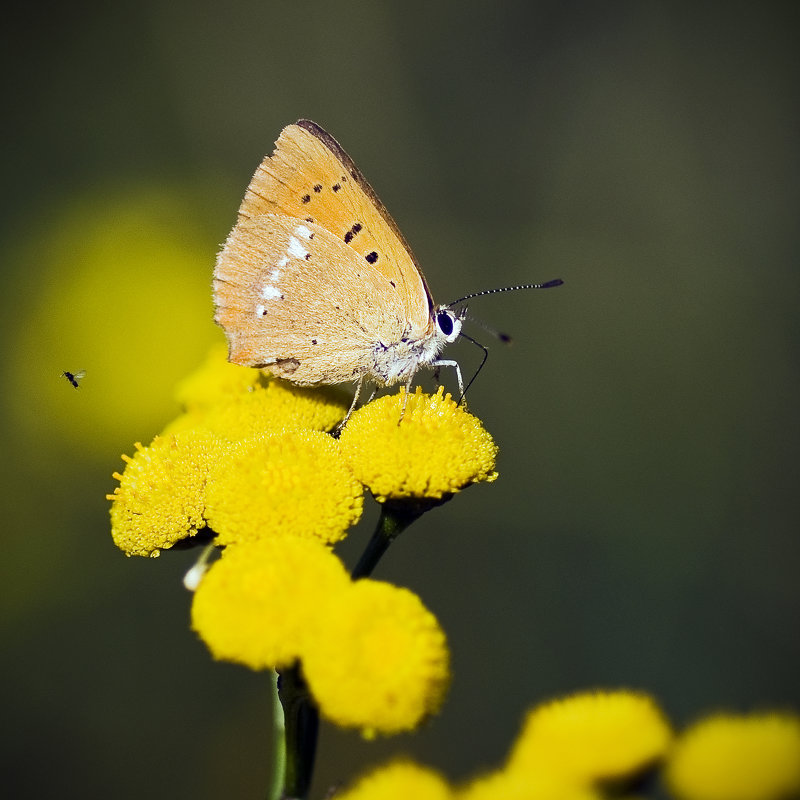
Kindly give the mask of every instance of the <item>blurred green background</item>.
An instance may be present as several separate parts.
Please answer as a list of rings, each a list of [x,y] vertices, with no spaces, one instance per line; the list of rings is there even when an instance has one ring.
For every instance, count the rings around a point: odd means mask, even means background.
[[[493,350],[469,400],[501,447],[499,482],[465,492],[418,522],[392,548],[376,575],[413,588],[445,625],[453,650],[454,683],[443,713],[416,735],[369,743],[326,727],[322,734],[315,797],[393,752],[407,752],[459,779],[501,761],[528,706],[556,694],[598,686],[641,688],[653,692],[678,724],[713,709],[798,706],[798,243],[798,8],[793,4],[510,2],[123,2],[19,6],[0,56],[6,81],[2,204],[4,529],[1,583],[4,786],[14,798],[262,798],[268,770],[268,676],[213,662],[188,628],[188,596],[179,582],[194,553],[168,553],[158,560],[126,559],[111,544],[105,495],[135,440],[147,442],[176,412],[171,389],[221,336],[211,321],[210,279],[216,250],[227,234],[249,177],[284,125],[306,115],[326,127],[354,157],[412,243],[438,302],[487,287],[562,277],[562,289],[473,300],[472,313],[514,335],[511,348],[472,328]],[[349,559],[362,547],[377,514],[372,506],[344,550]],[[450,349],[468,374],[481,355],[465,342]],[[58,374],[81,369],[88,374],[77,392]]]

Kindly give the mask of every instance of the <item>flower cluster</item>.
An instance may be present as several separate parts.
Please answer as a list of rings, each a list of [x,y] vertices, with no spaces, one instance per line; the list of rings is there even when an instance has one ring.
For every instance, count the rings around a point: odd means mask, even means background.
[[[310,690],[324,715],[339,726],[359,728],[366,736],[378,733],[390,734],[412,729],[439,708],[449,681],[449,657],[444,633],[433,615],[411,591],[371,579],[351,581],[339,559],[324,544],[301,537],[284,536],[228,547],[200,581],[192,604],[192,625],[216,658],[240,663],[255,669],[284,669],[299,661]]]
[[[676,737],[662,712],[651,698],[635,691],[586,692],[543,704],[530,712],[504,766],[463,785],[451,785],[439,772],[406,760],[391,762],[363,776],[336,798],[343,800],[404,800],[411,797],[421,800],[598,800],[612,796],[632,796],[624,790],[658,767],[676,800],[783,800],[800,796],[800,717],[784,713],[715,716],[700,721]]]
[[[185,582],[194,590],[191,624],[215,658],[281,673],[295,689],[290,702],[310,696],[320,712],[337,725],[358,729],[366,736],[410,731],[439,709],[450,680],[446,637],[435,617],[412,591],[366,577],[391,540],[420,514],[474,483],[494,481],[497,447],[478,421],[442,392],[388,395],[354,412],[338,438],[331,435],[346,413],[347,399],[331,389],[307,390],[228,363],[223,348],[215,348],[201,368],[178,386],[177,398],[184,410],[146,447],[138,443],[110,497],[113,540],[126,555],[153,556],[177,545],[209,543]],[[453,785],[435,770],[398,760],[369,773],[336,797],[347,800],[591,800],[630,794],[645,776],[656,776],[675,800],[783,800],[800,797],[800,717],[787,713],[710,716],[677,735],[651,697],[632,691],[594,691],[551,701],[531,710],[503,766],[462,785]],[[360,520],[366,488],[382,506],[380,525],[351,576],[331,548]],[[307,785],[291,795],[306,796]]]
[[[415,594],[408,590],[366,578],[353,581],[331,549],[361,517],[365,486],[378,499],[400,503],[441,502],[472,483],[494,480],[495,445],[479,422],[442,393],[387,396],[354,412],[339,440],[329,434],[343,418],[348,400],[336,391],[304,389],[226,362],[223,348],[215,348],[200,369],[180,384],[176,395],[184,410],[147,448],[138,443],[133,457],[122,456],[127,465],[111,498],[112,537],[127,555],[154,556],[176,545],[202,540],[222,549],[221,557],[206,568],[207,553],[193,577],[192,626],[215,657],[259,669],[285,669],[298,665],[322,713],[341,726],[358,728],[366,735],[411,730],[441,705],[449,680],[449,655],[443,630]]]

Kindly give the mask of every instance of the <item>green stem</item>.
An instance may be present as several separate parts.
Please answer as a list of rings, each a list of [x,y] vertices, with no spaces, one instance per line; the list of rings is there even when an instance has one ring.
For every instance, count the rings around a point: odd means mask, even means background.
[[[372,537],[352,573],[352,579],[356,579],[369,576],[382,556],[397,536],[424,513],[429,506],[424,506],[408,503],[394,503],[387,501],[381,505],[381,514]]]
[[[267,795],[267,800],[281,800],[286,773],[286,735],[285,716],[279,696],[279,676],[276,670],[272,670],[272,685],[273,735],[272,782]]]
[[[276,683],[279,702],[275,711],[275,731],[274,776],[268,800],[306,800],[310,788],[318,738],[319,711],[309,691],[299,665],[295,665],[278,674]],[[387,501],[381,505],[381,514],[374,533],[352,574],[353,579],[369,576],[394,539],[429,508],[444,501],[425,501],[420,503]]]
[[[282,797],[294,800],[303,800],[307,798],[311,783],[317,744],[319,723],[319,712],[302,675],[299,665],[295,665],[280,672],[278,683],[278,692],[285,719],[285,766]]]

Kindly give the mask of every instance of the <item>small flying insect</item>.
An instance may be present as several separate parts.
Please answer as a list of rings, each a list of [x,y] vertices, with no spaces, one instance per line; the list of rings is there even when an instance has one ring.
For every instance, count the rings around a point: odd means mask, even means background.
[[[80,370],[74,373],[67,371],[62,372],[61,375],[68,380],[71,385],[75,388],[79,388],[79,382],[84,378],[86,374],[86,370]]]

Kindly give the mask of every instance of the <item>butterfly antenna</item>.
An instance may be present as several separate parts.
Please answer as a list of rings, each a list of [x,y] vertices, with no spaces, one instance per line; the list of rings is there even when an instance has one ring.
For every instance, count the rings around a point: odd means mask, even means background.
[[[458,404],[460,405],[463,401],[469,389],[487,361],[489,352],[488,348],[462,331],[458,336],[467,340],[483,350],[483,359],[473,375],[468,382],[463,391]]]
[[[563,284],[563,279],[555,279],[543,283],[531,284],[526,284],[514,286],[490,289],[481,291],[467,295],[459,299],[446,304],[447,307],[451,307],[456,306],[472,298],[503,292],[533,289],[541,289],[552,288]]]
[[[497,329],[483,321],[467,314],[465,314],[462,318],[481,327],[491,335],[505,344],[510,344],[512,341],[512,337],[508,334]]]

